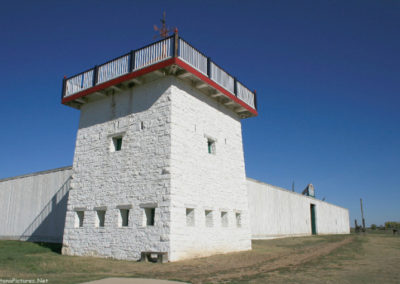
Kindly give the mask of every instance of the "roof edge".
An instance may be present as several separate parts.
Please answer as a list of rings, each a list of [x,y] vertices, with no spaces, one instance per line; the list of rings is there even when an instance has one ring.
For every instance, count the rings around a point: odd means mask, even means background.
[[[12,177],[4,178],[5,179],[0,179],[0,182],[3,182],[16,179],[25,178],[27,177],[39,175],[51,173],[55,172],[68,170],[72,169],[72,166],[64,166],[66,167],[61,167],[53,169],[41,171],[31,173],[27,174],[20,175]]]
[[[332,203],[318,199],[314,197],[304,195],[298,192],[290,191],[292,190],[287,189],[277,186],[261,181],[251,178],[250,178],[246,176],[246,180],[258,183],[267,185],[272,187],[275,189],[287,192],[288,193],[294,194],[308,199],[315,200],[319,202],[322,202],[336,207],[347,210],[348,211],[349,209]]]

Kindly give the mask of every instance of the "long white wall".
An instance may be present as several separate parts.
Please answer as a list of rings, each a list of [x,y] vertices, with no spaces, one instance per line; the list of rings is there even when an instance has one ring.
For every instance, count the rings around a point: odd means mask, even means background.
[[[36,241],[61,242],[64,228],[70,177],[71,177],[71,167],[67,167],[52,170],[0,180],[0,239],[10,239]]]
[[[66,167],[42,172],[0,180],[0,239],[11,239],[36,241],[62,242],[70,178],[72,173],[71,167]],[[247,185],[251,231],[253,239],[274,238],[288,236],[299,236],[311,234],[310,204],[316,204],[316,225],[318,234],[349,234],[349,214],[347,209],[271,185],[247,178]],[[207,199],[200,202],[195,196],[182,194],[180,198],[173,198],[182,205],[174,205],[173,213],[174,218],[183,219],[185,214],[185,207],[196,207],[195,227],[186,227],[183,220],[179,221],[173,231],[173,243],[178,257],[185,257],[188,249],[192,251],[191,255],[196,255],[195,247],[188,240],[190,236],[197,240],[194,245],[204,246],[203,231],[208,230],[226,236],[225,233],[241,235],[242,240],[246,240],[244,232],[235,228],[234,212],[227,204],[223,210],[228,210],[229,218],[229,228],[222,228],[219,219],[215,216],[215,227],[209,228],[204,226],[204,209],[215,209],[218,214],[221,209],[210,200],[207,205]],[[218,247],[218,241],[214,244]]]
[[[311,235],[311,220],[310,205],[314,203],[316,211],[316,226],[317,234],[350,234],[349,214],[347,209],[310,197],[248,178],[247,179],[247,184],[249,203],[251,230],[253,239],[260,239],[275,238],[289,236]]]

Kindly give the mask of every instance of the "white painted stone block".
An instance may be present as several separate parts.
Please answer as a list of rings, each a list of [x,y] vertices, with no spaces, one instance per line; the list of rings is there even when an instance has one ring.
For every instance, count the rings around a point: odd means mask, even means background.
[[[63,253],[71,255],[88,255],[135,260],[139,259],[142,251],[167,252],[171,261],[226,252],[251,249],[246,185],[240,120],[237,115],[188,85],[171,76],[160,79],[82,106],[80,123],[77,137],[73,168],[73,181],[68,204],[63,243]],[[75,208],[86,208],[83,227],[75,227]],[[106,206],[104,227],[97,226],[96,208]],[[186,208],[193,208],[194,225],[188,227],[186,217]],[[212,227],[205,227],[204,210],[212,210]],[[229,220],[237,210],[241,212],[241,227],[236,226],[234,221]],[[122,210],[129,210],[129,220],[127,227],[123,225]],[[213,153],[209,155],[207,140],[213,138]],[[150,208],[154,208],[154,225],[149,224]],[[224,226],[220,219],[221,211],[226,212]]]

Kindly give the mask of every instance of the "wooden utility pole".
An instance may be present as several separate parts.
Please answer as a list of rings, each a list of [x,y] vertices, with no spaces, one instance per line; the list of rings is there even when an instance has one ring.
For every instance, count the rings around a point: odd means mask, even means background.
[[[363,206],[362,200],[360,197],[360,204],[361,210],[362,222],[363,230],[365,233],[365,221],[364,217]]]

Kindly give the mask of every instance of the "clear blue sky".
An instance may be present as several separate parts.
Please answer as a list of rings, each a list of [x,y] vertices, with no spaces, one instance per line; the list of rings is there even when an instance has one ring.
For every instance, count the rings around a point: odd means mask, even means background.
[[[79,111],[60,104],[61,80],[64,75],[69,76],[149,43],[153,40],[153,24],[158,24],[163,10],[167,11],[167,21],[170,26],[177,26],[182,36],[258,93],[259,117],[243,120],[243,134],[247,176],[290,189],[293,179],[298,193],[310,182],[315,185],[317,197],[350,209],[352,225],[355,217],[360,221],[359,198],[363,197],[367,224],[380,224],[388,220],[400,221],[400,14],[400,0],[325,1],[147,1],[83,1],[1,1],[0,8],[0,71],[1,101],[0,178],[53,168],[72,164],[75,139],[78,125]]]

